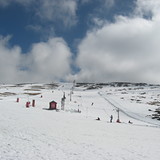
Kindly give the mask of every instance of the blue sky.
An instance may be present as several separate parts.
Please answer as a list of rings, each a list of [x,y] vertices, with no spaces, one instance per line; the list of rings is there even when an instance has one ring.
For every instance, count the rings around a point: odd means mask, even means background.
[[[157,42],[160,38],[158,35],[160,2],[156,0],[69,0],[27,0],[0,0],[0,83],[19,82],[30,82],[70,81],[74,79],[78,81],[89,82],[126,81],[156,83],[160,83],[159,68],[159,46]]]
[[[55,18],[55,20],[42,19],[36,15],[36,9],[33,7],[39,7],[41,2],[38,1],[26,7],[26,6],[18,2],[13,2],[7,5],[0,8],[0,23],[1,21],[0,30],[0,34],[4,36],[8,35],[12,35],[10,42],[11,45],[18,45],[22,48],[23,52],[28,52],[32,44],[38,42],[47,40],[50,36],[54,36],[63,37],[64,39],[75,53],[77,38],[79,40],[85,37],[86,32],[90,29],[96,25],[92,22],[93,17],[98,17],[105,20],[110,21],[114,21],[114,16],[119,14],[123,15],[127,15],[131,13],[134,7],[134,0],[127,1],[129,0],[116,0],[114,3],[116,4],[109,4],[109,2],[104,6],[105,0],[93,0],[95,1],[90,1],[82,3],[81,1],[77,1],[77,4],[75,20],[76,22],[70,26],[64,24],[63,19],[59,18]],[[39,31],[35,31],[33,27],[39,27],[43,29]]]

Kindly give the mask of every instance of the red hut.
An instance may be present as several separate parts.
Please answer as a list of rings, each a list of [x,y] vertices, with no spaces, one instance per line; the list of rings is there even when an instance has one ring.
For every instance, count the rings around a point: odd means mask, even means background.
[[[49,104],[49,109],[52,110],[56,110],[57,108],[56,109],[57,105],[57,102],[53,101],[52,100]]]

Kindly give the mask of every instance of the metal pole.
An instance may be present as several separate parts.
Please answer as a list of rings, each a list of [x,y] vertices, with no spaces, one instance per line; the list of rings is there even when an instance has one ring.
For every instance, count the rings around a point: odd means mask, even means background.
[[[117,109],[118,117],[117,122],[120,123],[119,114],[119,108]]]
[[[70,91],[70,100],[71,102],[71,97],[72,91]]]
[[[119,107],[117,111],[118,113],[118,121],[119,119]]]

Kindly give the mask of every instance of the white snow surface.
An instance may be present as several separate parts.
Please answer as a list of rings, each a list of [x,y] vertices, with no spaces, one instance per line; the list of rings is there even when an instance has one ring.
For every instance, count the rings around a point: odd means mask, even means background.
[[[146,103],[154,99],[158,102],[160,88],[158,87],[153,88],[147,87],[139,89],[134,87],[129,88],[125,87],[112,87],[106,86],[100,89],[87,90],[85,86],[75,87],[71,96],[70,95],[72,84],[63,83],[59,83],[57,88],[48,88],[43,84],[25,84],[17,86],[18,85],[0,85],[0,160],[159,160],[160,154],[160,121],[153,119],[148,115],[153,114],[147,110],[150,109],[154,110],[159,107]],[[50,101],[56,101],[58,110],[48,110]],[[66,98],[65,105],[65,109],[61,111],[61,99],[65,93]],[[37,106],[26,108],[26,102],[29,101],[32,103],[33,98],[35,101]],[[117,111],[118,107],[120,111],[119,113],[121,123],[117,123]],[[110,115],[113,115],[113,122],[110,124]],[[30,93],[41,93],[37,95],[27,95]],[[136,103],[138,98],[140,98],[140,103]],[[133,124],[128,123],[129,119]],[[95,120],[100,117],[100,121]],[[16,102],[18,97],[20,101]],[[132,98],[131,97],[137,100],[135,102]],[[9,93],[15,93],[12,95]],[[77,112],[79,109],[81,112]],[[145,91],[145,96],[143,96]]]

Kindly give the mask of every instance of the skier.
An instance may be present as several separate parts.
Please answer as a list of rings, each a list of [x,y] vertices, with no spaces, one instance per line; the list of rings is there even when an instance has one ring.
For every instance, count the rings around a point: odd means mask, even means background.
[[[96,120],[100,121],[100,120],[99,116]]]
[[[110,119],[110,123],[112,123],[113,117],[111,114]]]

